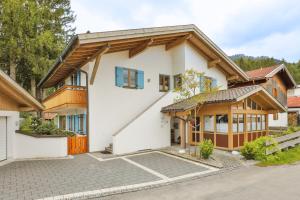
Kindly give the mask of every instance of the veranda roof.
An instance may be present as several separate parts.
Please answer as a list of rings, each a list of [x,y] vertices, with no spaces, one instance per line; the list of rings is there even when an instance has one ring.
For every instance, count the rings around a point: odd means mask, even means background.
[[[273,106],[275,110],[283,111],[287,110],[280,103],[261,86],[257,85],[250,85],[252,86],[247,86],[235,88],[233,88],[225,90],[220,90],[216,92],[209,94],[201,93],[203,94],[198,94],[197,97],[192,97],[188,99],[172,104],[162,108],[161,112],[165,113],[172,112],[181,112],[185,111],[190,110],[199,105],[200,103],[205,104],[213,104],[229,102],[237,102],[242,100],[252,95],[257,93],[261,93],[268,98],[269,102],[269,104]],[[202,102],[196,102],[198,101],[194,99],[198,99]]]

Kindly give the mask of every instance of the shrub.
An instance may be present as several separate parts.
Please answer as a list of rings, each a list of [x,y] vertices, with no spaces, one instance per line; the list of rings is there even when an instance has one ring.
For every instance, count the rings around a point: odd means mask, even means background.
[[[265,137],[261,137],[257,139],[254,141],[246,143],[242,149],[241,150],[241,154],[248,160],[253,159],[262,161],[267,159],[266,151],[269,150],[273,150],[271,149],[277,148],[277,144],[272,137],[266,136]],[[270,143],[272,145],[268,145],[267,147],[266,143]]]
[[[213,152],[214,145],[213,144],[211,140],[203,140],[203,141],[199,143],[199,149],[200,153],[199,151],[201,157],[205,159],[208,159],[209,157]]]
[[[53,122],[44,122],[40,119],[36,117],[28,116],[21,122],[20,129],[20,130],[24,132],[31,133],[39,135],[50,135],[69,136],[74,136],[75,134],[75,133],[57,128]]]

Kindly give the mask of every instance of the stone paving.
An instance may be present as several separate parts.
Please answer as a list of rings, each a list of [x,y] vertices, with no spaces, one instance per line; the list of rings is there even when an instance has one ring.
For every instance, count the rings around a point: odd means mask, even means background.
[[[174,157],[166,157],[165,155],[157,153],[148,153],[150,154],[132,156],[127,159],[129,159],[144,166],[160,173],[170,178],[180,176],[191,173],[200,172],[207,170],[207,168],[187,162],[183,160],[177,159],[172,158]]]
[[[37,199],[49,197],[52,199],[64,199],[65,195],[69,194],[68,199],[80,195],[88,195],[93,193],[97,195],[104,191],[112,192],[119,188],[123,190],[136,188],[140,186],[147,186],[157,183],[165,183],[185,175],[193,175],[194,172],[207,173],[214,171],[210,168],[193,163],[156,152],[116,158],[111,160],[100,161],[93,157],[86,154],[76,156],[72,159],[49,160],[17,161],[0,167],[0,199],[11,200],[26,199]]]

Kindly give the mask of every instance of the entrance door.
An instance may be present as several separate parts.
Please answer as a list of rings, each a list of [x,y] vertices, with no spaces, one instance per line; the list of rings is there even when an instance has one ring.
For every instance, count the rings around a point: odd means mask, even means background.
[[[7,158],[7,126],[6,117],[0,117],[0,161],[6,160]]]

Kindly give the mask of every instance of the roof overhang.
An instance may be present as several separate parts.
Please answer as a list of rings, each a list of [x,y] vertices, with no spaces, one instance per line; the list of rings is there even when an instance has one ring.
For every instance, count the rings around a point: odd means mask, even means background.
[[[294,88],[297,87],[297,84],[293,77],[290,73],[286,66],[283,64],[280,65],[264,77],[269,78],[270,78],[279,73],[282,72],[286,75],[286,78],[284,78],[284,82],[285,80],[288,84],[288,89]]]
[[[19,107],[19,111],[26,111],[41,110],[44,108],[43,105],[32,96],[23,88],[19,85],[12,79],[6,74],[1,70],[0,71],[0,92],[6,96],[7,96],[13,100],[18,106]]]
[[[201,103],[203,105],[214,104],[229,103],[233,103],[241,101],[247,98],[253,96],[251,97],[259,98],[264,104],[267,110],[270,110],[280,112],[286,112],[288,108],[286,108],[282,105],[270,94],[261,86],[256,86],[248,92],[243,94],[237,97],[232,98],[220,99],[215,101],[208,100]],[[172,105],[178,104],[179,103],[172,104],[168,106],[162,108],[161,112],[165,113],[178,112],[183,112],[188,111],[193,109],[197,106],[199,106],[199,104],[195,102],[191,103],[193,104],[184,105],[183,107],[177,106],[176,108],[172,108]],[[212,94],[218,96],[218,91],[216,94]],[[182,100],[184,101],[178,102],[181,103],[187,100]],[[223,90],[223,92],[225,91],[229,91],[227,90]],[[239,88],[235,88],[233,89],[237,89]]]
[[[228,77],[236,76],[240,79],[246,81],[248,77],[245,72],[236,65],[225,53],[194,25],[181,25],[179,26],[174,26],[150,28],[103,32],[79,34],[73,37],[61,55],[57,60],[46,76],[42,79],[38,85],[38,87],[44,88],[51,87],[55,85],[75,71],[94,59],[99,51],[105,46],[109,46],[109,50],[105,52],[106,54],[115,52],[135,49],[146,44],[150,46],[164,45],[168,45],[171,43],[176,43],[176,41],[180,41],[185,38],[191,45],[197,49],[200,54],[210,61],[221,60],[215,65],[221,70],[228,75]]]

